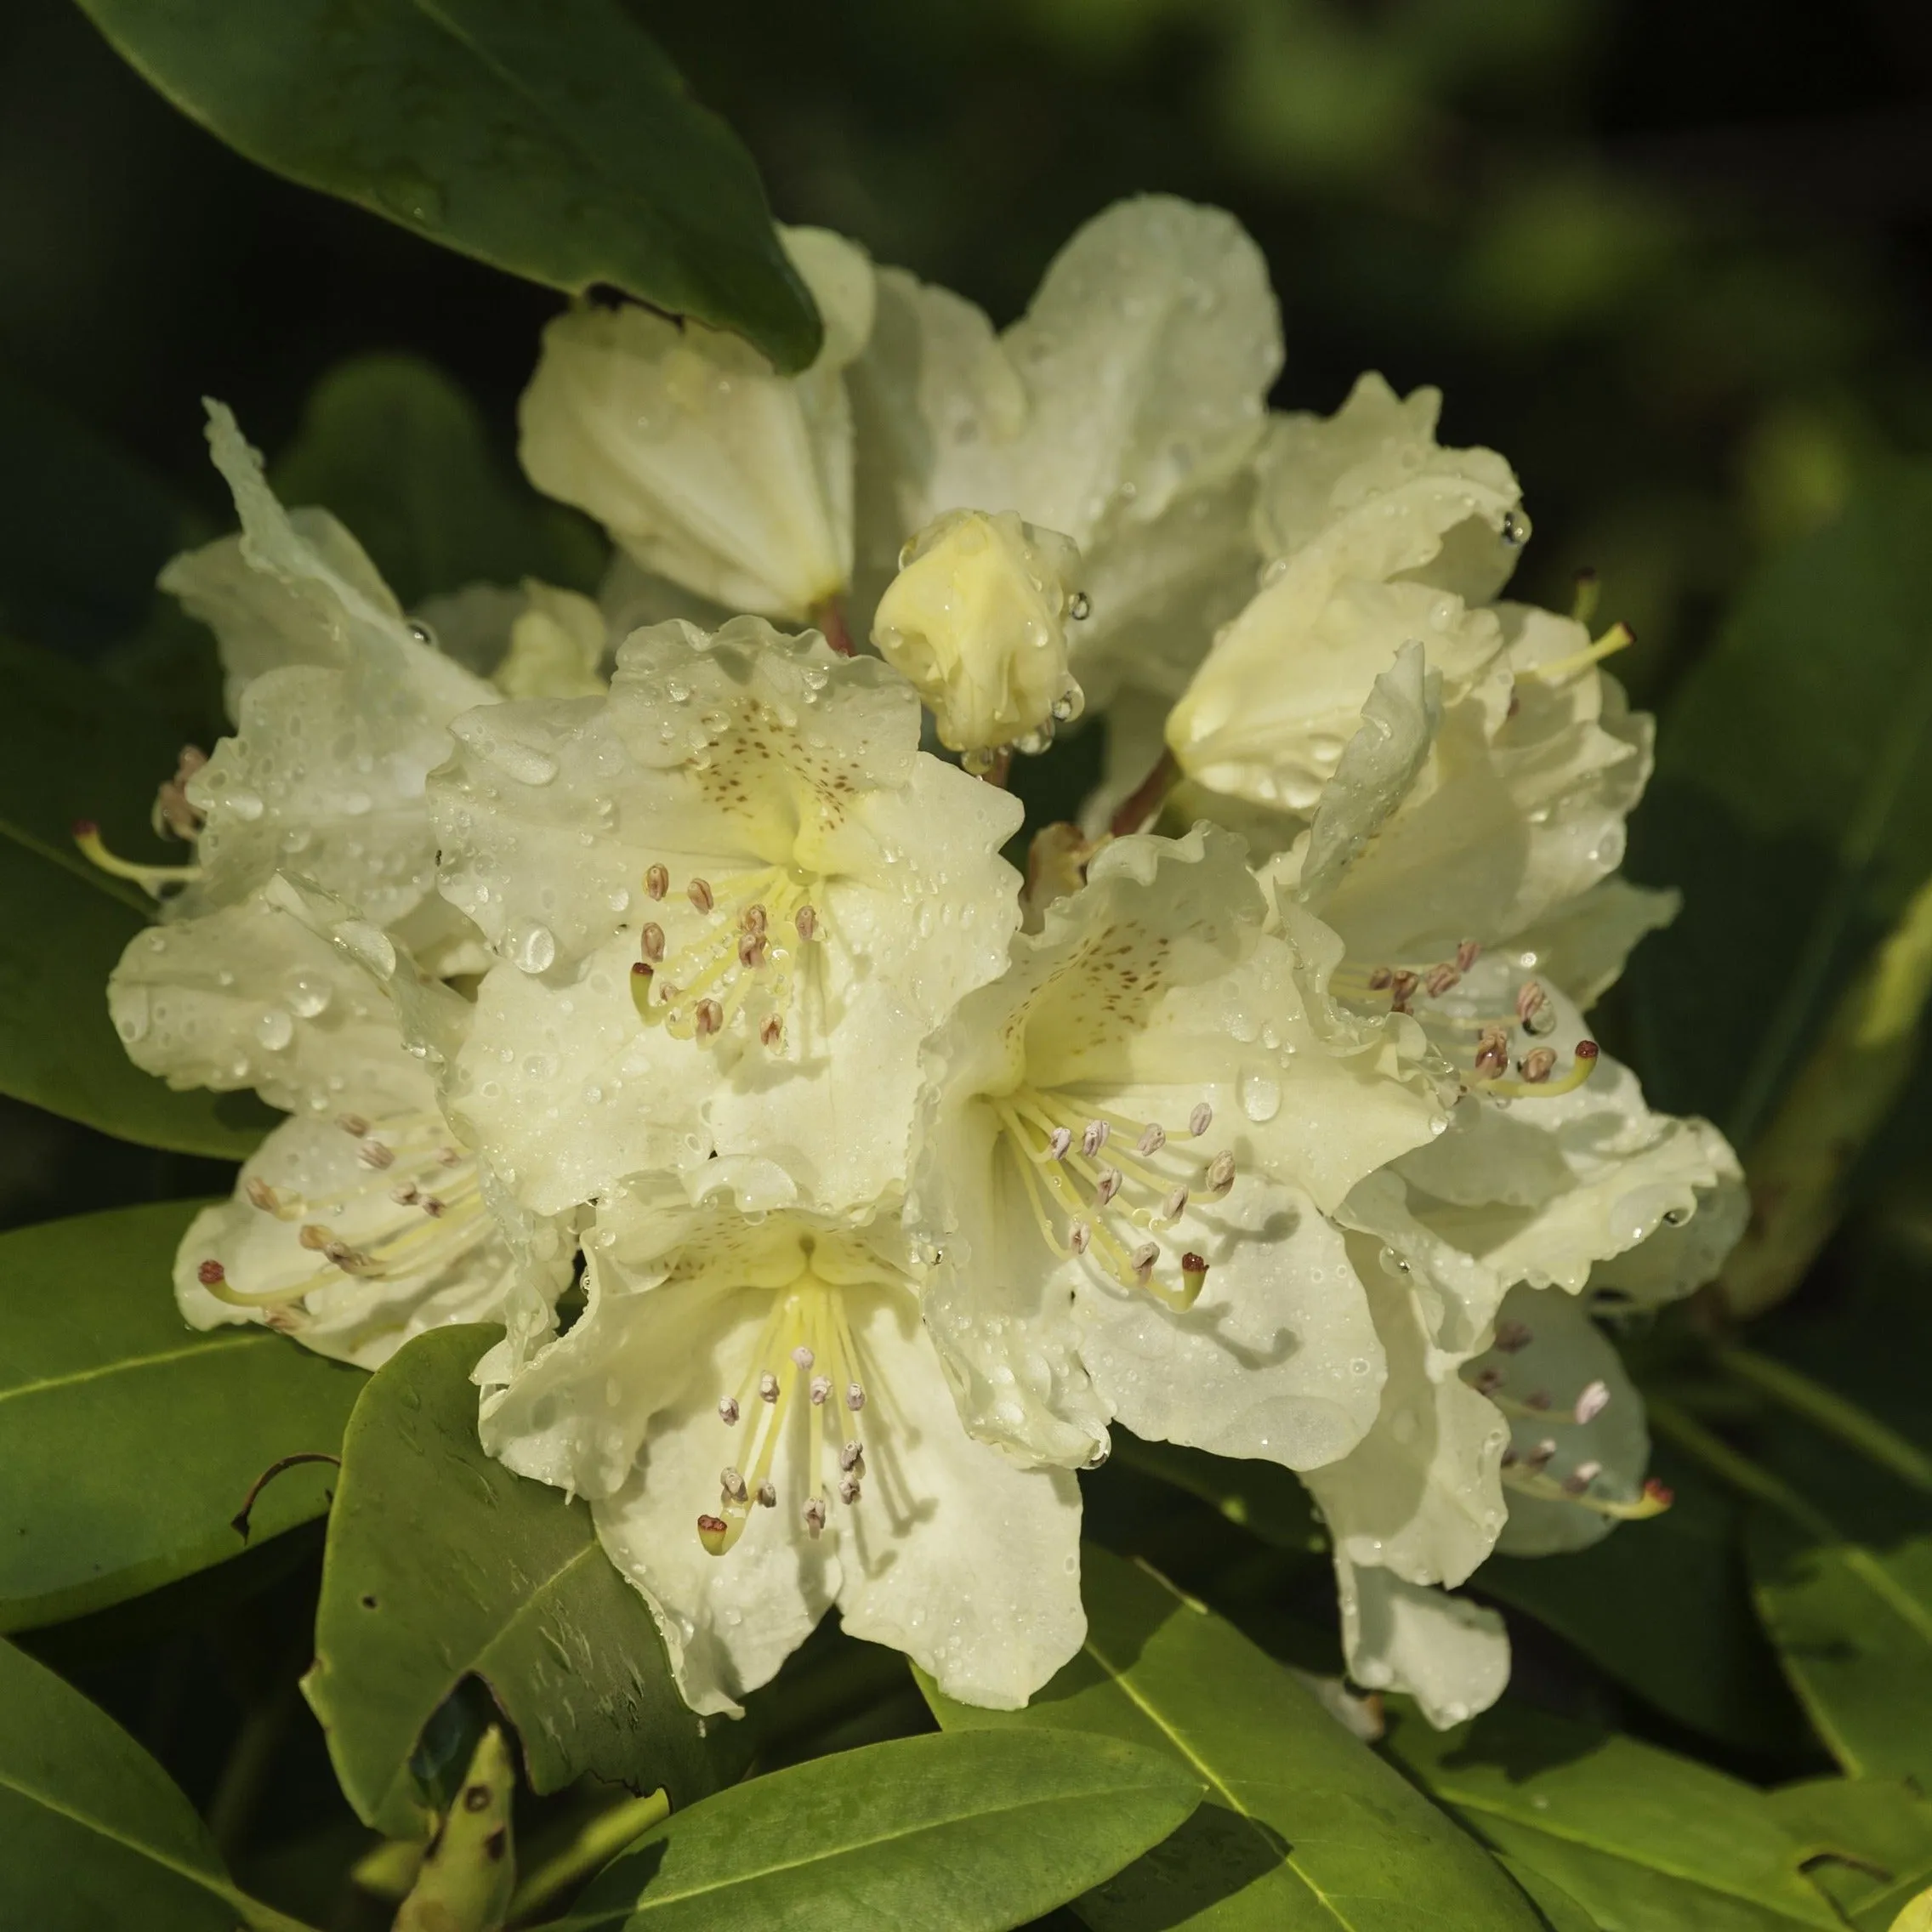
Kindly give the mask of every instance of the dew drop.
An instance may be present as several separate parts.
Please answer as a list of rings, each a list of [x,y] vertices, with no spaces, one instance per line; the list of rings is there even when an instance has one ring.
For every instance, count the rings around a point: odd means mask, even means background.
[[[534,920],[522,919],[514,922],[506,931],[499,950],[510,963],[526,974],[537,975],[547,971],[556,959],[555,937],[548,927]]]
[[[288,1012],[279,1007],[269,1007],[257,1017],[253,1030],[256,1037],[264,1047],[274,1051],[279,1051],[287,1047],[293,1040],[294,1030],[293,1019]]]

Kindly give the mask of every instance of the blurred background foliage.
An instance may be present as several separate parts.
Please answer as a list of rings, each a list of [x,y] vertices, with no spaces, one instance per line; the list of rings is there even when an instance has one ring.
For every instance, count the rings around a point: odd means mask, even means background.
[[[1331,411],[1362,368],[1445,389],[1444,439],[1498,447],[1518,468],[1536,527],[1515,592],[1564,609],[1583,569],[1638,639],[1614,667],[1664,726],[1659,778],[1632,829],[1632,875],[1688,889],[1685,918],[1646,946],[1602,1020],[1659,1105],[1709,1111],[1749,1149],[1858,971],[1932,865],[1932,43],[1923,0],[1846,0],[1839,6],[1589,0],[768,0],[678,9],[634,0],[637,14],[753,151],[781,219],[831,225],[1010,320],[1071,229],[1118,196],[1158,189],[1232,208],[1266,252],[1284,308],[1288,355],[1276,405]],[[229,526],[196,399],[219,395],[271,457],[278,488],[341,509],[406,599],[480,575],[594,582],[599,551],[586,526],[533,503],[514,474],[514,406],[555,298],[254,168],[175,112],[111,53],[69,0],[9,0],[0,24],[0,631],[141,690],[183,737],[219,729],[207,640],[155,601],[153,577],[171,553]],[[1756,1776],[1824,1769],[1753,1619],[1737,1543],[1743,1505],[1665,1434],[1657,1460],[1680,1508],[1568,1571],[1499,1561],[1478,1583],[1513,1610],[1519,1689],[1573,1718],[1617,1721]],[[139,1645],[108,1611],[45,1634],[42,1650],[158,1753],[270,1890],[275,1861],[332,1870],[361,1841],[294,1706],[320,1538],[302,1530],[226,1566],[256,1609],[231,1620],[192,1578],[143,1602]],[[1883,1042],[1871,1115],[1905,1094],[1857,1169],[1854,1213],[1762,1345],[1834,1376],[1892,1425],[1932,1447],[1920,1385],[1932,1262],[1932,1143],[1915,1009]],[[1088,1491],[1094,1535],[1150,1556],[1286,1655],[1333,1615],[1304,1520],[1235,1511],[1210,1480],[1128,1457]],[[227,1187],[225,1168],[109,1139],[13,1101],[0,1103],[0,1225]],[[1816,1434],[1715,1384],[1675,1333],[1627,1339],[1647,1389],[1678,1391],[1796,1481],[1821,1466]],[[859,1656],[851,1685],[798,1696],[817,1750],[924,1721],[895,1662]],[[404,457],[431,465],[447,527],[422,527]],[[256,1828],[257,1815],[329,1820],[298,1839]],[[782,1696],[766,1753],[788,1749]]]

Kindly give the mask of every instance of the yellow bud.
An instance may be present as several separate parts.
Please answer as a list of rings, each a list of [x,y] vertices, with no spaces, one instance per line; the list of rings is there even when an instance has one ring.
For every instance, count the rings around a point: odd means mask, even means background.
[[[901,552],[901,569],[879,602],[872,637],[883,656],[910,680],[934,713],[940,742],[957,752],[982,751],[1050,739],[1054,723],[1077,713],[1080,695],[1068,672],[1065,622],[1077,596],[1077,548],[1065,537],[1025,524],[1015,513],[953,510],[929,524]]]

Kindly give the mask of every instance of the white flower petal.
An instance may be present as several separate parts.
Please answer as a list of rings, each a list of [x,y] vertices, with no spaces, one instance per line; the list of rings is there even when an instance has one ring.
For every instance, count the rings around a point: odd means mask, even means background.
[[[783,377],[740,338],[687,319],[677,322],[637,305],[576,307],[546,328],[541,361],[520,406],[521,463],[537,487],[589,512],[639,564],[724,606],[800,620],[844,588],[852,567],[851,426],[841,371],[861,349],[872,326],[872,276],[860,251],[822,231],[792,230],[781,236],[827,321],[824,344],[814,366],[798,377]]]
[[[1505,1520],[1499,1462],[1509,1433],[1495,1407],[1462,1380],[1452,1358],[1438,1349],[1426,1282],[1393,1275],[1368,1259],[1372,1246],[1352,1242],[1389,1367],[1387,1383],[1372,1429],[1347,1458],[1306,1475],[1338,1551],[1355,1565],[1381,1566],[1413,1584],[1460,1584],[1489,1554]]]
[[[1086,1627],[1079,1589],[1080,1497],[1077,1479],[1062,1469],[1023,1470],[963,1432],[935,1354],[911,1299],[875,1294],[854,1333],[879,1373],[864,1414],[869,1439],[877,1412],[891,1435],[889,1475],[868,1439],[867,1457],[876,1465],[862,1500],[846,1511],[840,1532],[842,1624],[849,1635],[901,1649],[952,1698],[992,1708],[1017,1708],[1078,1651]]]
[[[1147,656],[1146,681],[1171,690],[1176,673],[1163,659],[1190,664],[1227,605],[1213,586],[1253,581],[1253,550],[1238,523],[1251,492],[1242,469],[1263,428],[1264,395],[1281,362],[1280,320],[1259,251],[1230,216],[1160,196],[1119,202],[1077,232],[1051,264],[1026,316],[998,338],[976,309],[894,270],[879,274],[879,313],[872,347],[850,372],[861,438],[861,520],[871,571],[883,582],[905,539],[948,509],[1013,509],[1028,522],[1070,535],[1082,551],[1094,612],[1076,635],[1075,673],[1099,702]],[[1170,593],[1185,581],[1210,592],[1177,608]]]
[[[1299,1191],[1258,1174],[1239,1176],[1226,1199],[1194,1208],[1162,1241],[1161,1270],[1173,1276],[1184,1252],[1216,1254],[1198,1301],[1184,1313],[1165,1308],[1144,1292],[1122,1288],[1080,1263],[1064,1264],[1059,1278],[1075,1302],[1081,1360],[1118,1420],[1142,1439],[1184,1442],[1225,1456],[1264,1458],[1304,1471],[1347,1457],[1375,1421],[1383,1378],[1383,1350],[1341,1236]]]
[[[1512,1481],[1508,1492],[1509,1520],[1497,1546],[1504,1554],[1530,1557],[1579,1549],[1600,1541],[1616,1526],[1615,1520],[1581,1501],[1548,1493],[1575,1483],[1577,1497],[1626,1506],[1637,1501],[1644,1486],[1650,1448],[1643,1400],[1626,1372],[1616,1349],[1577,1299],[1559,1290],[1517,1287],[1503,1303],[1497,1326],[1500,1345],[1472,1366],[1471,1373],[1493,1382],[1496,1401],[1509,1403],[1516,1475],[1533,1466],[1533,1482]]]
[[[148,929],[130,941],[109,984],[109,1008],[132,1060],[177,1088],[255,1088],[270,1104],[292,1110],[384,1112],[417,1110],[433,1104],[434,1080],[429,1069],[405,1049],[403,1031],[383,976],[318,929],[310,900],[284,878],[274,878],[244,901],[203,917]],[[378,964],[389,941],[372,926],[364,935]]]
[[[1509,1640],[1501,1619],[1495,1612],[1435,1588],[1407,1583],[1386,1569],[1354,1566],[1338,1554],[1336,1566],[1342,1601],[1344,1642],[1350,1675],[1367,1688],[1399,1690],[1414,1696],[1430,1724],[1446,1730],[1488,1708],[1500,1696],[1509,1679],[1510,1656]]]
[[[176,1298],[185,1319],[196,1328],[264,1320],[315,1351],[372,1370],[412,1336],[447,1323],[497,1320],[518,1274],[517,1263],[480,1200],[473,1161],[463,1156],[454,1168],[436,1164],[424,1181],[447,1198],[434,1219],[419,1205],[398,1203],[395,1192],[416,1169],[411,1162],[373,1171],[361,1155],[369,1136],[346,1133],[338,1121],[297,1117],[279,1126],[243,1166],[234,1197],[197,1215],[183,1240],[175,1266]],[[378,1261],[381,1272],[351,1271],[335,1264],[304,1231],[323,1230],[331,1242]],[[283,1298],[243,1307],[217,1298],[201,1273],[210,1262],[221,1267],[227,1286],[246,1295]],[[432,1134],[439,1122],[418,1116],[375,1123],[378,1142],[401,1123]],[[271,1190],[276,1206],[260,1206],[250,1192]]]

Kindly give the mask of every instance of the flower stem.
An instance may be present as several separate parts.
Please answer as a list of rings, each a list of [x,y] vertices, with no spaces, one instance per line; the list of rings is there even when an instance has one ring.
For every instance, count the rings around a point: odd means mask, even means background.
[[[1921,1491],[1932,1493],[1932,1458],[1869,1413],[1787,1365],[1750,1350],[1734,1347],[1723,1351],[1719,1360],[1729,1372]]]
[[[1113,837],[1125,837],[1141,831],[1155,820],[1166,799],[1180,776],[1179,769],[1171,749],[1164,748],[1152,769],[1127,800],[1117,810],[1108,827]]]

